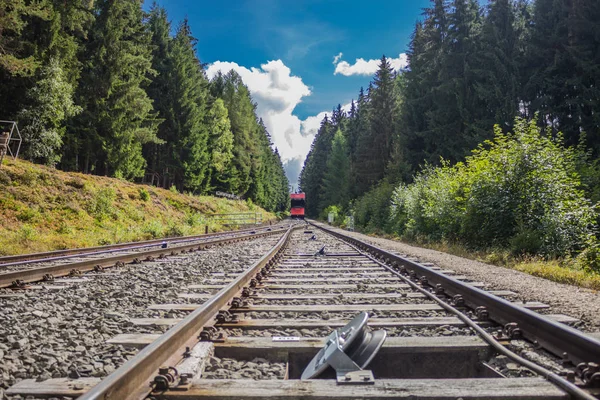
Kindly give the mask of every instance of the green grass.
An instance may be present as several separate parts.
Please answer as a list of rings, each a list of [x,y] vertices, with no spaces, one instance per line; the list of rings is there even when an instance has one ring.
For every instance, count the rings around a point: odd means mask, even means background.
[[[207,213],[263,212],[263,221],[274,219],[274,215],[250,203],[207,196],[195,196],[107,177],[65,172],[20,160],[5,160],[0,171],[0,256],[143,240],[155,238],[203,233],[206,225],[213,231],[222,231],[224,227],[208,219]]]
[[[486,263],[504,267],[516,270],[552,281],[596,290],[600,290],[600,274],[579,268],[575,262],[571,260],[547,260],[530,257],[516,257],[510,254],[509,250],[499,249],[483,251],[484,250],[477,251],[469,249],[457,243],[441,242],[435,242],[424,240],[409,240],[397,236],[377,234],[371,234],[369,235],[393,240],[400,240],[411,245],[422,247]]]

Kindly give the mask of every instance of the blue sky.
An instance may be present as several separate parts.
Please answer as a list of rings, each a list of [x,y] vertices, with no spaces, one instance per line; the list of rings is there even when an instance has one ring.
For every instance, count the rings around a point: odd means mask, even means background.
[[[165,7],[174,26],[186,16],[198,42],[197,53],[202,62],[208,64],[207,72],[210,77],[219,71],[237,70],[251,90],[259,114],[263,119],[288,167],[290,178],[294,178],[305,157],[324,112],[328,112],[339,103],[345,105],[355,98],[361,86],[367,86],[379,58],[383,54],[394,59],[395,65],[400,68],[406,62],[401,54],[406,51],[415,22],[421,17],[422,8],[428,6],[429,0],[366,1],[362,0],[251,0],[208,1],[188,0],[158,0],[158,4]],[[152,3],[146,0],[146,9]]]

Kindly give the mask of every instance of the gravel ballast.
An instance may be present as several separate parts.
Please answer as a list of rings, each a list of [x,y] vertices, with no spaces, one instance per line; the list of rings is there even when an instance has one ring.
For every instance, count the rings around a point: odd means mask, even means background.
[[[416,258],[421,262],[430,262],[443,269],[455,270],[458,274],[465,275],[475,281],[481,281],[487,284],[486,288],[490,290],[510,290],[517,293],[519,299],[527,301],[539,301],[552,306],[552,313],[560,313],[581,319],[583,324],[579,329],[592,332],[600,331],[600,295],[597,291],[554,282],[518,271],[488,264],[452,255],[434,250],[417,247],[397,241],[373,237],[354,232],[328,227],[329,228],[379,247],[383,249]]]
[[[15,298],[0,298],[0,307],[3,311],[0,315],[0,388],[7,388],[25,378],[44,379],[64,377],[104,377],[135,355],[138,351],[105,343],[109,339],[120,333],[160,333],[167,330],[168,326],[154,327],[134,326],[128,318],[149,318],[153,317],[176,318],[186,316],[185,312],[149,310],[148,305],[167,303],[203,303],[198,299],[179,298],[177,294],[188,291],[185,286],[200,283],[215,272],[232,272],[245,269],[258,259],[280,239],[278,235],[211,248],[207,250],[109,270],[100,274],[84,274],[81,278],[57,279],[53,286],[66,285],[62,290],[27,290],[22,292],[23,296]],[[14,292],[0,289],[0,295]]]

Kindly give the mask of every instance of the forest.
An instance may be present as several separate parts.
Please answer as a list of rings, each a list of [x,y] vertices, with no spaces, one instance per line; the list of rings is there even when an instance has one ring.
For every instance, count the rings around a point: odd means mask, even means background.
[[[346,113],[339,104],[323,121],[301,172],[300,184],[307,197],[309,216],[323,218],[332,211],[337,217],[336,223],[344,226],[352,215],[358,230],[390,234],[421,243],[457,243],[472,251],[499,249],[509,255],[569,260],[572,267],[600,272],[597,202],[600,198],[600,112],[600,3],[596,0],[491,0],[480,4],[475,0],[433,0],[414,27],[408,52],[408,67],[395,72],[384,55],[369,87],[360,90]]]
[[[236,194],[254,202],[271,211],[287,210],[289,188],[279,153],[273,147],[269,133],[257,115],[250,93],[239,75],[233,71],[209,81],[196,51],[196,41],[187,21],[181,21],[173,30],[165,9],[154,4],[148,13],[142,9],[143,1],[79,0],[0,0],[0,119],[17,121],[23,137],[22,158],[66,170],[157,183],[162,187],[195,194],[208,194],[220,191]]]

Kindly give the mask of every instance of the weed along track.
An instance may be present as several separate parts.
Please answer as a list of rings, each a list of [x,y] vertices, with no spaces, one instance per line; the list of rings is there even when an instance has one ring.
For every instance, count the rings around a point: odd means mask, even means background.
[[[245,241],[210,247],[203,251],[119,268],[114,275],[100,274],[58,292],[31,291],[0,299],[9,312],[3,316],[4,356],[1,368],[6,397],[79,397],[83,399],[138,399],[150,396],[155,399],[390,399],[394,398],[429,399],[551,399],[590,398],[599,382],[600,342],[568,326],[577,320],[552,313],[545,304],[513,302],[511,291],[486,291],[484,284],[397,256],[320,226],[296,223],[284,231]]]

